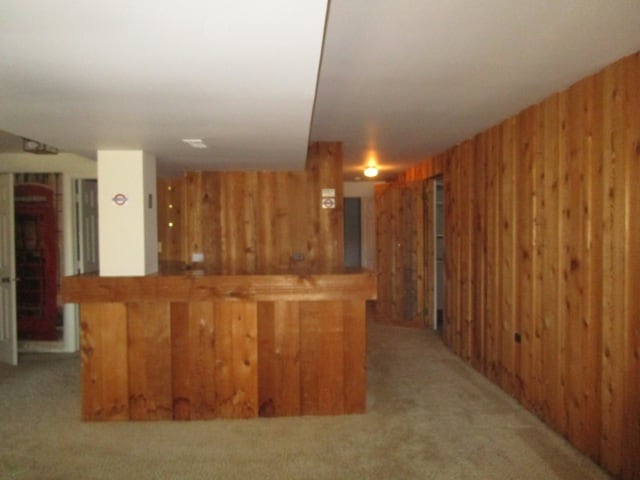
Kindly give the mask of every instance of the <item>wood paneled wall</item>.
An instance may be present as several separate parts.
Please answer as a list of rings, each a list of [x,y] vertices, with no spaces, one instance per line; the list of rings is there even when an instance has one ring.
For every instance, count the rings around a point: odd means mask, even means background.
[[[404,177],[418,179],[420,171],[444,169],[447,297],[443,340],[452,350],[516,398],[611,473],[625,479],[640,479],[640,296],[637,289],[640,284],[640,52],[623,59],[427,162]],[[380,283],[381,295],[386,284]]]
[[[343,267],[344,257],[342,153],[340,142],[317,142],[309,147],[306,170],[297,172],[188,172],[183,178],[158,180],[159,239],[162,244],[160,261],[191,264],[192,253],[204,253],[204,263],[197,266],[229,273],[250,273],[304,267],[314,271],[324,271]],[[336,208],[326,209],[321,207],[322,189],[335,189]]]
[[[127,420],[196,420],[216,418],[247,418],[259,416],[325,415],[365,413],[366,394],[365,353],[366,348],[365,299],[325,301],[260,301],[214,300],[191,302],[152,301],[117,303],[86,303],[81,305],[82,325],[82,419],[92,421]]]

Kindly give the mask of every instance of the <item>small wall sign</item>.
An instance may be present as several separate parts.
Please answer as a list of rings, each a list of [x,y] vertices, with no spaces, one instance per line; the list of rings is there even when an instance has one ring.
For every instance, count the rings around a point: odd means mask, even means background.
[[[334,209],[336,205],[336,203],[335,198],[323,198],[321,203],[323,209]]]
[[[121,206],[125,205],[128,201],[128,199],[126,195],[122,193],[116,193],[112,198],[112,202],[117,206]]]

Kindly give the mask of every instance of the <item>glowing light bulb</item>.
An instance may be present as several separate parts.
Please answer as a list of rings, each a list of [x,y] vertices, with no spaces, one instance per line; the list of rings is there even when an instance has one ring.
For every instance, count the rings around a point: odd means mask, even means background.
[[[377,176],[378,174],[378,168],[374,165],[369,165],[363,172],[366,177],[372,178]]]

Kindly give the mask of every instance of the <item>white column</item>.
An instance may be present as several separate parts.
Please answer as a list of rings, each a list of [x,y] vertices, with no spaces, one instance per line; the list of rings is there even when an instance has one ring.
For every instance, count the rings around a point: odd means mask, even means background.
[[[153,155],[137,150],[116,151],[98,151],[98,195],[99,217],[99,259],[101,276],[139,276],[157,272],[158,268],[157,218],[156,199],[156,162]]]

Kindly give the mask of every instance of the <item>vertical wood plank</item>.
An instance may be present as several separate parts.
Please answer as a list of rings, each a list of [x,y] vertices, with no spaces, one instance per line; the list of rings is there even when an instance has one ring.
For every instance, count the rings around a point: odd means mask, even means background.
[[[531,349],[531,407],[537,416],[544,418],[543,406],[545,395],[544,385],[545,377],[543,366],[544,360],[543,346],[544,318],[544,304],[546,300],[544,296],[544,253],[546,246],[546,217],[545,164],[544,160],[545,146],[544,126],[545,122],[545,107],[542,103],[536,106],[536,113],[533,127],[534,137],[532,156],[533,167],[532,176],[532,204],[533,208],[532,219],[533,223],[532,228],[533,243],[532,248],[533,255],[531,268],[533,287],[531,309],[532,326]]]
[[[515,261],[516,235],[515,188],[515,155],[514,140],[515,120],[511,119],[502,124],[502,149],[500,199],[502,236],[501,240],[502,262],[501,268],[502,284],[502,302],[500,315],[502,320],[501,337],[502,366],[501,379],[501,386],[508,392],[515,395],[516,389],[514,384],[515,364],[515,354],[514,342],[516,306],[516,266]]]
[[[185,205],[186,209],[184,217],[183,244],[185,245],[183,261],[187,264],[191,264],[192,253],[197,252],[203,252],[203,223],[201,220],[203,217],[202,210],[201,193],[203,189],[202,184],[202,172],[188,172],[185,176]]]
[[[129,420],[129,404],[127,356],[127,317],[125,305],[121,303],[94,303],[81,305],[81,346],[82,386],[82,416],[84,420]]]
[[[320,394],[319,377],[318,372],[320,368],[321,356],[320,344],[318,340],[320,336],[322,327],[320,318],[317,312],[317,304],[313,302],[300,302],[300,358],[301,380],[301,412],[303,415],[312,414],[320,414],[320,407],[319,400]]]
[[[257,315],[257,303],[253,301],[231,302],[226,301],[220,303],[229,308],[228,312],[232,325],[232,376],[234,388],[232,403],[232,418],[250,418],[258,415],[258,363],[257,352],[258,348]]]
[[[258,177],[257,172],[247,172],[244,179],[242,203],[243,207],[242,212],[243,234],[242,240],[243,264],[242,273],[252,273],[256,272],[258,252],[261,247],[257,242],[257,234],[256,229],[257,221],[257,217],[263,215],[263,210],[258,215],[257,211],[256,196],[258,188]]]
[[[214,310],[211,302],[189,302],[188,307],[188,345],[188,359],[189,371],[187,376],[189,389],[190,403],[190,419],[206,419],[215,418],[219,413],[217,407],[217,366],[218,334],[214,318]]]
[[[221,186],[222,178],[220,174],[211,172],[203,172],[201,175],[199,198],[200,198],[200,216],[197,221],[201,222],[202,235],[201,244],[202,248],[200,252],[204,253],[204,266],[215,271],[219,271],[223,266],[223,254],[220,239],[222,235],[222,226],[221,219],[222,215],[221,196]]]
[[[516,342],[515,367],[515,383],[517,396],[526,407],[532,408],[535,400],[530,397],[533,392],[532,385],[532,345],[534,333],[534,324],[532,303],[534,291],[533,270],[534,246],[533,231],[534,194],[533,187],[533,179],[535,174],[534,157],[535,144],[534,131],[536,120],[536,107],[530,107],[518,116],[516,139],[515,185],[517,189],[515,196],[516,205],[515,232],[516,249],[515,254],[515,274],[517,281],[514,293],[515,311],[515,331],[520,334],[520,343]]]
[[[391,199],[391,188],[385,184],[376,185],[374,190],[376,210],[376,264],[378,271],[378,298],[376,302],[376,317],[377,321],[385,323],[390,322],[392,317],[392,310],[391,301],[393,290],[392,280],[394,273],[392,260],[395,249],[393,245],[398,240],[393,236],[391,217],[392,204]]]
[[[302,413],[322,415],[344,413],[344,357],[342,303],[337,301],[325,301],[323,302],[301,302],[300,307],[301,326],[300,334]]]
[[[626,356],[625,328],[626,318],[624,299],[625,285],[624,270],[626,260],[624,256],[625,220],[625,192],[624,137],[623,100],[620,88],[622,68],[617,65],[604,70],[604,136],[609,139],[605,144],[603,175],[606,197],[604,205],[603,254],[605,281],[603,291],[604,298],[603,311],[603,333],[602,344],[603,352],[602,375],[602,422],[601,457],[604,467],[618,476],[621,471],[624,451],[623,438],[624,425],[627,421],[624,417],[624,399],[625,395],[624,360]]]
[[[344,376],[344,413],[364,413],[366,409],[366,333],[366,307],[365,302],[354,301],[342,303],[343,326]]]
[[[501,341],[502,337],[501,296],[502,292],[501,281],[501,252],[500,248],[501,234],[500,184],[501,180],[500,172],[502,144],[501,139],[501,131],[499,127],[493,127],[489,133],[489,158],[487,162],[487,203],[486,207],[487,225],[487,304],[486,308],[487,328],[486,334],[487,344],[487,367],[488,377],[497,384],[501,375]]]
[[[583,210],[585,201],[584,176],[584,169],[586,153],[583,140],[586,128],[586,117],[581,101],[584,96],[584,83],[570,87],[568,94],[568,111],[569,125],[567,133],[568,158],[574,160],[566,164],[564,187],[567,192],[567,202],[563,210],[563,218],[565,225],[562,247],[564,254],[561,266],[566,283],[565,299],[562,315],[566,329],[566,354],[564,358],[567,373],[566,384],[565,409],[567,413],[567,434],[571,441],[584,448],[583,395],[581,356],[584,314],[583,279],[586,275],[586,266],[583,262],[586,253],[584,239]]]
[[[474,145],[473,157],[469,159],[473,167],[473,173],[471,191],[473,210],[473,215],[471,227],[473,239],[471,257],[472,299],[470,317],[470,327],[472,331],[472,364],[478,371],[486,372],[485,360],[486,356],[485,333],[486,325],[486,200],[487,140],[488,134],[477,135]]]
[[[128,380],[130,415],[131,420],[145,420],[172,419],[172,390],[171,345],[169,307],[168,303],[155,303],[141,302],[127,304],[127,326]]]
[[[466,204],[468,208],[460,209],[456,212],[459,225],[458,234],[458,255],[459,259],[458,268],[461,294],[459,300],[458,312],[459,320],[459,347],[463,358],[470,363],[472,356],[472,330],[471,326],[472,316],[472,297],[473,291],[472,264],[473,238],[471,225],[473,216],[473,208],[469,204],[470,191],[473,187],[472,169],[473,157],[473,146],[471,140],[461,143],[459,160],[460,168],[460,187],[457,192],[459,200],[458,205]]]
[[[317,316],[321,326],[318,341],[320,354],[316,361],[318,376],[318,413],[323,415],[340,414],[344,413],[344,394],[345,390],[344,377],[344,350],[343,315],[342,302],[336,301],[317,302],[312,308]]]
[[[640,140],[640,73],[640,53],[636,53],[628,61],[625,78],[625,115],[626,125],[625,140],[627,165],[626,166],[626,228],[627,236],[625,240],[626,250],[625,292],[628,333],[627,357],[625,361],[627,376],[625,383],[627,387],[624,417],[629,420],[625,423],[622,478],[640,478],[640,455],[635,454],[640,451],[640,384],[638,380],[640,376],[640,297],[637,293],[637,287],[640,283],[640,212]]]
[[[191,405],[192,399],[190,378],[191,376],[191,329],[194,325],[190,321],[189,305],[185,302],[178,302],[170,304],[171,342],[172,399],[173,411],[173,420],[189,420],[191,417]]]
[[[276,184],[277,174],[274,172],[258,172],[258,178],[256,208],[258,213],[256,215],[256,267],[257,271],[267,271],[274,266],[278,264],[277,251],[278,253],[278,240],[277,229],[278,221],[277,182]]]
[[[300,310],[298,302],[286,302],[276,302],[275,307],[276,320],[274,327],[275,344],[278,357],[278,376],[276,384],[278,389],[278,401],[275,408],[279,415],[301,415],[301,383],[300,360]]]
[[[258,393],[259,407],[258,412],[260,416],[271,417],[277,415],[278,388],[277,384],[278,360],[278,353],[275,346],[275,311],[274,302],[264,302],[258,302]]]
[[[274,416],[301,415],[300,384],[300,311],[298,302],[291,302],[277,301],[275,302],[260,302],[258,318],[260,350],[259,354],[260,416]]]
[[[212,306],[215,328],[215,372],[214,376],[215,380],[214,386],[215,396],[215,408],[216,416],[226,418],[233,418],[234,414],[234,397],[235,393],[233,373],[233,318],[230,306],[227,302],[214,301]]]
[[[603,109],[603,87],[602,76],[594,76],[589,81],[589,87],[585,101],[588,114],[588,131],[585,136],[587,154],[586,173],[586,206],[583,212],[586,231],[586,262],[587,260],[585,314],[583,322],[582,362],[585,405],[584,413],[585,441],[584,451],[597,462],[600,457],[601,416],[601,366],[602,360],[600,355],[584,355],[584,352],[601,352],[602,329],[603,256],[603,207],[604,196],[602,188],[603,162],[603,131],[602,127]]]
[[[424,212],[424,250],[425,252],[423,261],[424,291],[424,321],[427,328],[433,328],[437,321],[437,303],[435,297],[435,281],[437,268],[436,253],[435,194],[436,196],[435,179],[424,180],[424,202],[423,206]]]

